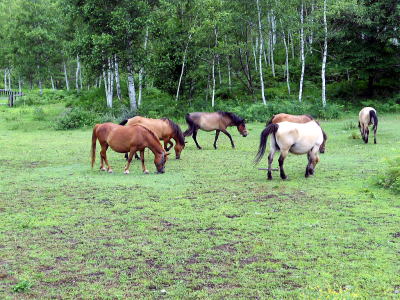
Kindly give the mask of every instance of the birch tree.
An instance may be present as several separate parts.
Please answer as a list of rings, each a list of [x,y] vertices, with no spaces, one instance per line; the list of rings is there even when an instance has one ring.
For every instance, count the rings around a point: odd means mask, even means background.
[[[118,59],[117,55],[114,55],[114,65],[115,77],[116,87],[117,97],[120,101],[122,97],[121,94],[121,88],[120,83],[119,66]]]
[[[328,31],[327,26],[326,13],[327,7],[326,9],[327,1],[328,0],[324,0],[323,7],[323,14],[324,34],[324,44],[322,60],[322,68],[321,72],[322,86],[322,103],[324,108],[326,105],[326,92],[325,77],[325,73],[327,57],[327,47],[328,49],[327,40]]]
[[[264,84],[263,75],[262,64],[263,44],[264,44],[262,31],[261,16],[261,12],[259,2],[259,0],[256,0],[257,8],[258,21],[259,41],[259,70],[261,89],[261,93],[263,104],[266,105],[266,102],[264,90]]]
[[[140,67],[138,78],[139,80],[139,86],[138,101],[138,105],[139,107],[142,103],[142,90],[144,71],[144,67],[142,63],[141,69]],[[143,48],[146,53],[148,40],[149,30],[148,26],[146,26],[146,30]]]
[[[300,15],[300,47],[301,67],[301,74],[299,86],[299,93],[298,98],[299,102],[302,102],[303,86],[305,67],[305,63],[304,44],[304,4],[302,0],[301,4]]]

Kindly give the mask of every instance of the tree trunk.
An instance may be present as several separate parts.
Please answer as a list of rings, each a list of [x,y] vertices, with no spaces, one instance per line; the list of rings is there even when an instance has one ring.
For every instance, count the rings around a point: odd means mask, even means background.
[[[112,60],[112,58],[108,58],[108,64],[105,66],[103,66],[103,79],[104,79],[106,98],[108,108],[112,108],[113,102],[113,92],[114,76]]]
[[[143,83],[144,69],[143,64],[139,71],[139,88],[138,103],[139,107],[142,103],[142,87]],[[144,49],[146,53],[148,38],[148,27],[146,27],[146,30],[144,44]]]
[[[19,87],[19,93],[22,93],[22,84],[20,76],[18,81]]]
[[[326,95],[325,76],[325,72],[327,57],[327,36],[328,32],[327,29],[326,10],[326,0],[324,0],[323,12],[324,30],[324,46],[322,64],[321,76],[322,78],[322,103],[324,108],[326,105]]]
[[[301,23],[300,34],[301,57],[301,61],[302,65],[301,70],[301,74],[299,88],[299,93],[298,98],[299,102],[302,102],[303,85],[304,77],[305,65],[304,46],[304,11],[303,9],[304,5],[302,0],[301,6],[300,19]]]
[[[117,97],[120,101],[121,99],[121,90],[120,83],[119,70],[118,59],[117,55],[114,55],[114,58],[115,74],[116,87]]]
[[[130,110],[136,112],[137,110],[137,105],[135,87],[134,78],[134,74],[130,63],[127,67],[128,75],[128,90],[130,105]]]
[[[274,49],[276,41],[275,23],[275,19],[274,14],[272,9],[270,14],[268,14],[271,26],[270,33],[270,44],[271,42],[270,48],[271,54],[270,52],[271,60],[271,69],[273,77],[275,77],[275,73],[274,54]]]
[[[251,42],[252,46],[254,61],[255,70],[258,71],[257,60],[256,49],[260,49],[258,47],[258,37],[256,37],[255,47],[252,40],[252,44]]]
[[[66,86],[67,91],[69,91],[69,82],[67,72],[66,64],[65,62],[63,63],[64,67],[64,74]]]
[[[79,81],[80,65],[79,57],[77,54],[77,61],[76,76],[75,80],[76,86],[76,90],[78,91],[80,90],[79,85]]]
[[[176,99],[174,100],[178,101],[179,97],[180,88],[184,71],[186,61],[186,57],[189,44],[190,41],[192,36],[192,32],[191,34],[190,32],[188,40],[186,44],[182,61],[182,65],[181,72],[179,80],[176,95]]]
[[[225,57],[227,58],[228,76],[228,87],[231,92],[231,68],[230,60],[229,56]]]
[[[40,96],[44,95],[43,94],[42,82],[40,78],[39,80],[39,84]]]
[[[52,74],[50,77],[51,80],[52,90],[55,90],[54,80],[53,79]]]
[[[292,54],[292,60],[296,59],[295,58],[294,43],[293,37],[291,32],[289,29],[288,34],[288,42],[290,37],[291,52]]]
[[[314,21],[313,16],[314,8],[314,4],[312,1],[311,6],[311,19],[310,17],[311,26],[309,39],[310,53],[312,53],[313,36],[313,25]]]
[[[7,90],[8,90],[7,85],[7,69],[4,69],[4,89]]]
[[[282,23],[281,19],[280,21],[282,29],[282,38],[284,43],[285,51],[285,60],[286,72],[285,70],[287,86],[288,90],[288,94],[290,95],[290,84],[289,61],[288,45],[287,45],[285,33],[283,29]]]
[[[266,101],[265,97],[264,88],[263,74],[262,65],[263,43],[264,43],[263,38],[262,31],[261,16],[261,12],[259,4],[259,0],[256,0],[257,8],[258,20],[259,40],[259,69],[260,79],[262,98],[263,104],[266,105]]]
[[[211,102],[213,108],[215,104],[215,56],[214,54],[212,61],[212,95]]]
[[[11,72],[9,68],[8,71],[8,89],[11,90],[12,89],[11,84]]]

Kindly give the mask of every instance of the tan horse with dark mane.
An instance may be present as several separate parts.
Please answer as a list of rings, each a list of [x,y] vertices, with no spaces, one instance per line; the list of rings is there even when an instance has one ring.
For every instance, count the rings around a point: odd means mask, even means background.
[[[98,139],[101,147],[100,156],[101,161],[100,166],[100,170],[105,171],[104,162],[107,166],[107,171],[112,174],[112,169],[108,162],[106,154],[108,147],[111,147],[115,152],[122,153],[130,152],[124,173],[128,174],[131,161],[136,151],[140,151],[140,156],[142,164],[142,169],[145,174],[149,173],[144,164],[144,149],[149,148],[153,153],[155,157],[154,162],[158,173],[164,173],[166,160],[168,155],[162,146],[157,136],[149,129],[140,125],[122,126],[112,123],[104,123],[102,124],[96,124],[93,129],[92,137],[91,156],[91,163],[92,169],[95,161],[96,142]]]
[[[248,135],[244,119],[239,117],[233,113],[229,112],[218,111],[219,112],[195,112],[185,115],[186,121],[189,127],[184,133],[184,137],[192,135],[194,141],[198,149],[202,149],[197,140],[197,131],[200,129],[206,131],[216,131],[214,143],[214,148],[217,149],[217,144],[216,146],[220,131],[227,135],[231,142],[232,148],[236,148],[235,147],[232,137],[226,129],[230,126],[236,126],[239,132],[244,138]]]
[[[369,126],[373,121],[374,140],[374,144],[376,144],[376,135],[378,123],[378,119],[377,114],[375,109],[371,107],[364,107],[359,113],[359,121],[358,125],[360,129],[360,132],[365,143],[368,143],[369,130]]]
[[[319,123],[310,115],[293,115],[284,113],[280,113],[276,115],[273,115],[271,119],[267,122],[267,126],[270,124],[275,124],[286,121],[288,122],[297,123],[306,123],[311,121],[315,121],[319,126]],[[324,137],[324,141],[321,145],[319,150],[320,154],[325,152],[325,142],[327,138],[327,137],[324,131],[322,130]]]
[[[171,141],[171,139],[175,140],[175,146],[174,148],[176,156],[176,159],[180,159],[181,153],[185,146],[185,142],[183,134],[179,126],[168,118],[155,119],[142,117],[140,116],[136,116],[134,117],[123,121],[119,124],[128,126],[132,125],[139,124],[148,128],[156,134],[160,140],[164,141],[164,148],[167,152],[172,148],[173,144]]]
[[[268,158],[268,180],[272,179],[272,171],[271,167],[276,150],[281,152],[279,159],[280,175],[282,179],[286,179],[287,177],[284,171],[283,164],[289,152],[296,154],[308,154],[308,163],[306,168],[305,177],[307,177],[314,174],[314,170],[316,165],[319,161],[318,151],[322,143],[326,141],[326,139],[320,126],[314,120],[306,123],[295,123],[283,121],[277,124],[270,124],[261,132],[259,150],[254,161],[258,164],[265,152],[268,135],[274,135],[270,140],[270,152]]]

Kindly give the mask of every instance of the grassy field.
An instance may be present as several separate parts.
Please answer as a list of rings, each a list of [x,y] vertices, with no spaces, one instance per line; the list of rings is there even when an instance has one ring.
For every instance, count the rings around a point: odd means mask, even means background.
[[[266,181],[266,171],[258,171],[252,162],[258,147],[259,134],[264,124],[248,124],[249,136],[243,139],[234,128],[230,129],[238,148],[231,150],[228,138],[221,135],[218,150],[212,149],[213,133],[199,132],[198,140],[204,150],[198,151],[190,138],[181,160],[169,159],[165,174],[156,176],[151,154],[145,154],[150,175],[141,174],[140,162],[134,161],[129,175],[123,175],[124,158],[109,150],[109,158],[114,170],[113,175],[98,171],[98,156],[95,169],[90,169],[89,154],[91,130],[55,131],[50,128],[52,117],[62,110],[62,105],[44,106],[39,114],[35,108],[0,108],[0,253],[0,298],[198,298],[318,298],[397,297],[400,292],[400,198],[376,185],[376,176],[385,169],[385,160],[400,154],[400,115],[380,115],[377,145],[362,143],[356,127],[356,115],[341,120],[321,122],[329,137],[326,153],[322,155],[314,177],[304,179],[306,156],[289,156],[285,163],[288,180],[283,182],[275,171],[273,181]],[[266,156],[259,166],[266,167]]]

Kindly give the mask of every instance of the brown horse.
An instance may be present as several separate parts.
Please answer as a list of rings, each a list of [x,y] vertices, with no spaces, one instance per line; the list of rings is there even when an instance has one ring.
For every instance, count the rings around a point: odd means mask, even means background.
[[[112,123],[104,123],[102,124],[96,124],[93,129],[92,137],[91,156],[91,166],[93,167],[95,160],[96,142],[98,139],[101,146],[100,157],[101,161],[100,170],[105,171],[104,162],[107,166],[108,173],[112,173],[112,169],[108,162],[106,153],[109,146],[115,151],[121,153],[130,152],[124,173],[129,174],[129,167],[135,152],[140,150],[140,156],[142,163],[142,169],[145,174],[149,173],[144,164],[144,149],[148,148],[153,152],[155,157],[154,162],[157,169],[157,173],[164,173],[165,165],[168,155],[161,145],[157,136],[152,131],[142,125],[122,126]]]
[[[320,124],[310,115],[293,115],[284,113],[280,113],[276,115],[273,115],[271,119],[267,122],[266,127],[270,124],[275,124],[286,121],[288,122],[297,123],[307,123],[311,121],[315,121],[319,126]],[[324,140],[319,149],[320,154],[325,152],[325,148],[327,137],[326,133],[322,130],[323,136],[324,136]]]
[[[196,138],[197,136],[197,132],[200,128],[205,131],[211,131],[216,130],[216,133],[214,143],[214,148],[217,149],[216,143],[221,132],[228,136],[231,142],[232,148],[235,148],[235,146],[231,136],[226,129],[229,126],[236,126],[240,134],[245,138],[248,134],[246,129],[245,120],[230,112],[217,111],[219,112],[196,112],[188,114],[185,117],[187,123],[189,127],[184,133],[184,137],[192,135],[194,141],[198,149],[202,149],[198,143]]]
[[[142,125],[148,128],[156,134],[160,140],[164,141],[164,148],[167,152],[172,148],[173,144],[170,139],[175,139],[175,146],[174,148],[176,156],[176,159],[180,159],[181,153],[185,146],[185,142],[183,134],[179,126],[168,118],[156,119],[147,118],[139,116],[138,116],[122,121],[119,125],[126,125],[126,126],[138,124]]]
[[[359,121],[358,126],[359,126],[362,137],[365,143],[368,143],[369,130],[368,126],[372,124],[372,120],[373,122],[374,140],[374,144],[376,144],[376,135],[378,123],[378,119],[377,114],[375,109],[371,107],[364,107],[359,113]]]

